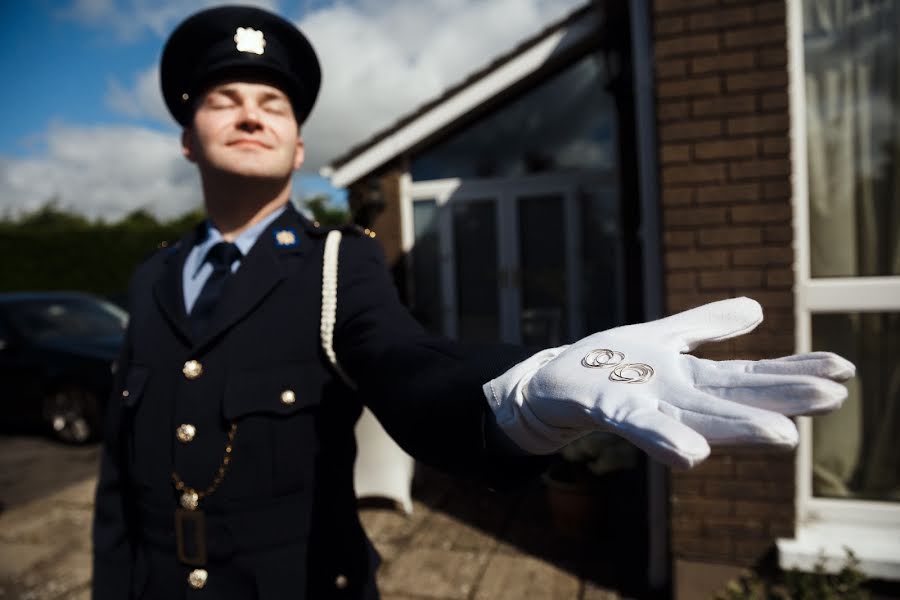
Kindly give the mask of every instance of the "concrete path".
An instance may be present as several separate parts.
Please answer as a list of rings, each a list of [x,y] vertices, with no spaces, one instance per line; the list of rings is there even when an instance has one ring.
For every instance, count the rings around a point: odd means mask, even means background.
[[[576,533],[562,533],[551,522],[542,485],[538,483],[514,494],[497,494],[459,482],[428,469],[419,469],[414,489],[414,514],[409,518],[390,508],[369,505],[360,509],[364,526],[384,559],[378,577],[384,600],[542,600],[615,600],[623,597],[616,589],[640,589],[640,575],[627,566],[631,559],[619,531],[610,530],[608,535],[581,536]],[[90,577],[90,526],[98,447],[68,447],[40,438],[0,436],[0,579],[0,600],[88,600]]]

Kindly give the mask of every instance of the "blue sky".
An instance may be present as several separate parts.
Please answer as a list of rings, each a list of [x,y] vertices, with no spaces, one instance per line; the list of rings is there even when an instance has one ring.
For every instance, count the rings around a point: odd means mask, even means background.
[[[0,3],[4,34],[0,63],[0,77],[10,85],[3,95],[4,126],[0,132],[0,213],[13,215],[36,208],[49,200],[94,218],[115,219],[139,207],[170,218],[202,203],[194,169],[179,156],[178,130],[167,114],[158,91],[158,57],[165,38],[181,19],[216,0],[36,0]],[[326,0],[255,0],[298,24],[312,41],[323,65],[324,81],[319,101],[304,130],[308,159],[296,180],[295,197],[328,192],[339,202],[346,196],[318,175],[319,167],[490,61],[494,57],[581,5],[584,0],[360,0],[338,2]]]

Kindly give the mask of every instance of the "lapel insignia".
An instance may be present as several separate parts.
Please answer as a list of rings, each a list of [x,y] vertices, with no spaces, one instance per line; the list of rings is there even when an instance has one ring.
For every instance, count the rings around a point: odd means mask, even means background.
[[[289,248],[296,247],[298,243],[296,232],[292,229],[280,229],[274,231],[274,238],[277,246],[283,248]]]
[[[266,43],[263,32],[250,28],[238,27],[235,34],[234,39],[237,51],[251,53],[259,55],[263,54]]]

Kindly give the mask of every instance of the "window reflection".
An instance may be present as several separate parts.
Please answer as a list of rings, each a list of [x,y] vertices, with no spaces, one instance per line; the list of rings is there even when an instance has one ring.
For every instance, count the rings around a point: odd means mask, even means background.
[[[615,164],[614,135],[614,101],[604,88],[606,77],[601,56],[591,54],[459,133],[414,158],[411,167],[412,178],[419,181],[451,177],[470,178],[501,177],[577,169],[611,168]]]

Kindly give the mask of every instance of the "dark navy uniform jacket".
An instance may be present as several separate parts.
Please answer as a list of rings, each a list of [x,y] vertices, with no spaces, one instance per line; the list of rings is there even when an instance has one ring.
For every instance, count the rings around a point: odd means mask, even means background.
[[[535,460],[508,455],[485,441],[485,424],[490,412],[480,386],[530,354],[527,350],[509,347],[471,348],[426,334],[399,301],[377,242],[361,235],[346,234],[340,246],[338,304],[334,344],[339,361],[360,387],[356,394],[342,384],[320,349],[321,274],[325,234],[290,207],[261,235],[227,284],[206,334],[194,338],[185,312],[181,282],[184,260],[202,232],[199,228],[171,249],[158,252],[136,270],[129,292],[131,318],[110,404],[96,503],[94,534],[94,595],[95,599],[253,598],[375,598],[376,556],[359,523],[352,482],[355,447],[353,426],[365,402],[395,439],[416,458],[449,471],[497,485],[534,472]],[[192,589],[187,580],[192,567],[177,560],[174,518],[179,496],[173,485],[173,470],[189,486],[203,491],[211,484],[221,463],[231,423],[237,424],[230,464],[218,488],[200,506],[206,516],[207,580],[204,589]],[[296,233],[296,245],[278,246],[273,233],[286,228]],[[184,423],[197,428],[191,442],[178,441],[175,430]],[[285,390],[293,392],[293,403],[282,402]],[[193,371],[184,368],[187,361],[198,361]]]

